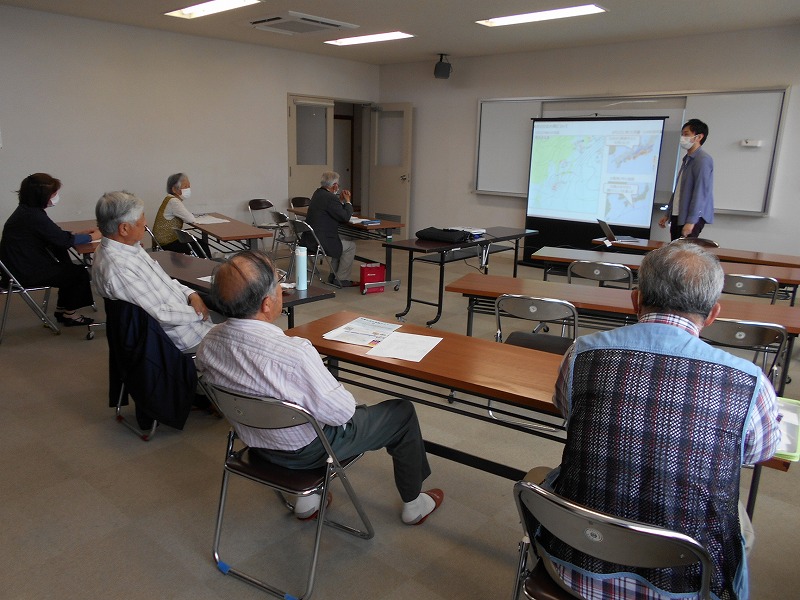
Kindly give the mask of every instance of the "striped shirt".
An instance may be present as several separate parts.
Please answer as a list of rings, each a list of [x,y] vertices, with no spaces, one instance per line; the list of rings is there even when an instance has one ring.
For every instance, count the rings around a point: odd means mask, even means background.
[[[181,351],[196,347],[213,325],[210,321],[205,321],[188,302],[188,297],[196,291],[169,277],[158,263],[150,257],[140,244],[128,245],[103,237],[92,264],[92,277],[97,291],[104,297],[113,300],[123,300],[142,308],[161,324],[166,333]]]
[[[318,353],[310,342],[303,338],[286,336],[279,327],[261,320],[232,318],[214,328],[204,339],[197,352],[196,364],[205,380],[215,385],[252,396],[276,398],[298,404],[310,412],[321,425],[340,426],[348,422],[355,411],[355,399],[327,369]],[[310,423],[282,429],[266,430],[237,426],[236,431],[243,442],[252,447],[289,451],[302,449],[317,438]]]

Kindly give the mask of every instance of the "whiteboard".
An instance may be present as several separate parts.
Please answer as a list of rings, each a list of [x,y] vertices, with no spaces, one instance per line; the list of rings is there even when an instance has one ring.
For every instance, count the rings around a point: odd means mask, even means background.
[[[656,203],[666,203],[672,190],[681,155],[678,143],[681,125],[690,118],[698,118],[709,124],[709,136],[704,148],[715,161],[715,212],[751,214],[767,214],[777,146],[780,135],[786,88],[765,90],[632,96],[628,97],[487,99],[479,102],[475,189],[477,193],[526,197],[529,171],[531,118],[596,114],[600,116],[668,116],[659,168]],[[742,147],[740,141],[745,139],[754,139],[762,141],[761,147]]]

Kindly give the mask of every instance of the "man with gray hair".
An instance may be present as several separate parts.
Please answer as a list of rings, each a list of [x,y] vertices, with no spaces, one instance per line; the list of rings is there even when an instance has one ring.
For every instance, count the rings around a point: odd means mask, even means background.
[[[445,495],[439,488],[422,492],[422,483],[431,473],[421,432],[413,404],[409,400],[393,399],[370,405],[357,405],[353,396],[327,369],[318,353],[307,339],[287,336],[274,322],[281,315],[282,295],[273,266],[263,252],[244,251],[217,267],[212,284],[212,300],[228,320],[215,327],[205,338],[197,352],[197,365],[205,381],[243,394],[276,398],[296,403],[310,412],[321,424],[333,450],[340,458],[348,458],[367,451],[385,448],[393,460],[395,485],[403,501],[401,520],[408,525],[421,525],[441,504]],[[268,461],[287,468],[308,469],[326,465],[327,454],[309,423],[276,430],[258,429],[242,426],[235,427],[241,440]],[[311,519],[317,513],[321,500],[319,495],[297,498],[294,508],[296,518]]]
[[[320,187],[312,195],[309,206],[306,221],[314,230],[326,254],[330,257],[334,271],[329,275],[328,282],[341,287],[348,287],[359,285],[351,280],[351,272],[357,246],[353,240],[340,237],[338,230],[339,223],[348,223],[353,213],[350,191],[339,189],[340,174],[333,172],[324,172],[321,178]],[[314,240],[304,239],[302,244],[309,247]]]
[[[699,332],[719,315],[724,274],[716,257],[694,244],[678,240],[648,254],[641,263],[638,288],[632,292],[632,301],[639,320],[637,324],[579,337],[563,360],[553,400],[567,420],[567,438],[560,467],[549,473],[544,483],[562,496],[600,512],[664,527],[693,537],[709,551],[713,561],[712,590],[718,598],[747,598],[748,586],[743,533],[750,525],[739,501],[740,466],[766,460],[775,453],[780,439],[775,391],[759,367],[699,340]],[[538,552],[552,577],[564,587],[584,598],[665,598],[699,589],[698,567],[667,569],[633,569],[598,560],[567,546],[543,530],[537,537]]]
[[[103,297],[113,300],[123,300],[140,307],[160,323],[168,336],[181,351],[193,350],[212,327],[207,306],[197,292],[181,284],[167,275],[158,263],[149,256],[140,243],[145,233],[146,221],[143,201],[132,194],[123,191],[105,193],[98,201],[95,210],[98,226],[103,236],[92,265],[92,274],[96,289]]]

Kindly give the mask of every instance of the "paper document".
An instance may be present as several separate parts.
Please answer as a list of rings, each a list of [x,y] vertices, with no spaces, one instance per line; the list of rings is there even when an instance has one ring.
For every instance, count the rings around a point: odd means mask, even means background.
[[[780,423],[781,439],[778,449],[776,453],[776,457],[794,461],[800,460],[800,402],[782,397],[777,397],[779,411],[782,416]]]
[[[416,362],[420,361],[444,338],[432,336],[402,333],[403,332],[393,332],[376,346],[366,353],[367,355],[401,359]]]
[[[360,217],[351,216],[349,220],[350,223],[354,224],[358,224],[369,220],[370,219],[358,218]]]
[[[211,215],[198,215],[195,219],[195,223],[204,225],[213,224],[226,223],[230,220],[218,218]]]
[[[323,335],[324,339],[343,342],[357,345],[370,346],[375,346],[389,336],[392,332],[401,327],[401,324],[396,324],[388,323],[363,317],[360,317],[348,323]]]
[[[197,278],[200,281],[211,283],[212,281],[212,277],[210,274],[209,276],[205,276]]]
[[[478,228],[462,226],[453,226],[447,228],[447,230],[464,231],[476,236],[485,234],[486,230],[483,228]]]

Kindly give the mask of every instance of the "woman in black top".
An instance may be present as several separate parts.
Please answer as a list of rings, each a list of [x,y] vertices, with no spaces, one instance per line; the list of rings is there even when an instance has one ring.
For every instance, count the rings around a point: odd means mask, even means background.
[[[18,192],[19,205],[6,222],[0,242],[0,259],[21,284],[27,287],[50,286],[59,288],[55,318],[67,327],[92,324],[92,319],[76,313],[76,309],[93,304],[89,273],[83,265],[74,264],[70,259],[68,249],[73,246],[88,243],[101,237],[97,229],[75,234],[62,230],[45,214],[45,209],[58,203],[61,182],[45,173],[36,173],[23,179]]]

